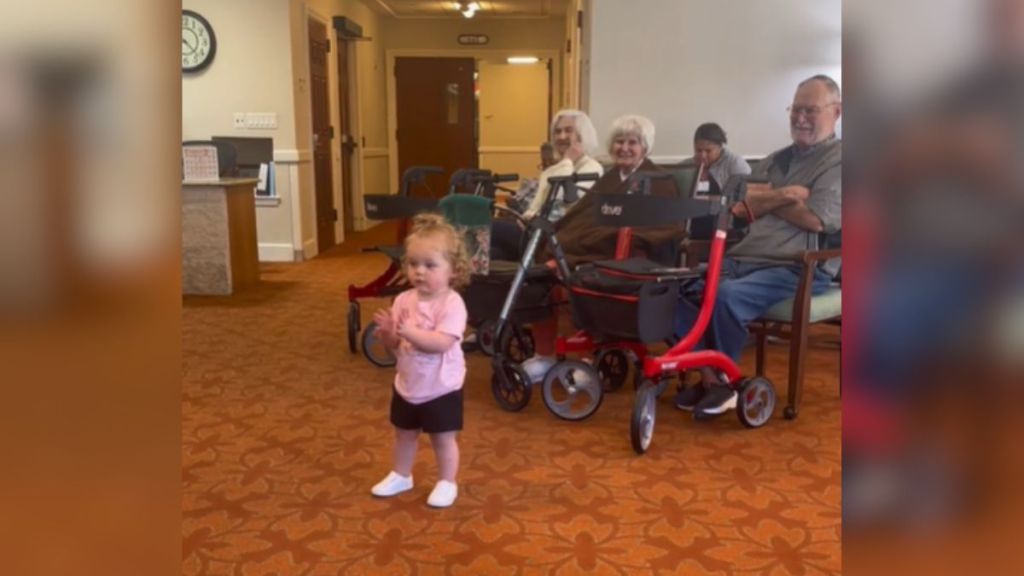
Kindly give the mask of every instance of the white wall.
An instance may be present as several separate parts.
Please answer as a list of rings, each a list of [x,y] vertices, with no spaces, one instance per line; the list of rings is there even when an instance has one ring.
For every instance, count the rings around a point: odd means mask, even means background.
[[[841,83],[841,0],[632,0],[592,0],[590,19],[589,73],[584,91],[592,118],[603,140],[613,119],[622,114],[635,112],[652,118],[657,129],[653,157],[669,161],[692,155],[692,135],[699,123],[716,121],[728,132],[731,149],[745,155],[764,155],[788,143],[788,106],[798,82],[816,73],[827,73]]]

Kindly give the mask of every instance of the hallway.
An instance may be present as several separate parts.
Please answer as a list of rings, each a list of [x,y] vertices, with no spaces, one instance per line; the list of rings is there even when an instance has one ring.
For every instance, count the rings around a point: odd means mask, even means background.
[[[549,415],[538,393],[521,413],[502,412],[491,396],[489,362],[477,352],[469,355],[459,499],[453,508],[433,511],[424,504],[437,474],[428,442],[423,440],[414,470],[416,489],[392,499],[373,499],[368,489],[390,469],[391,428],[387,419],[392,371],[375,368],[360,355],[349,354],[345,338],[346,286],[375,278],[387,265],[384,255],[356,251],[356,244],[377,242],[386,229],[378,227],[314,260],[298,264],[262,264],[262,285],[230,298],[187,297],[182,305],[183,574],[635,574],[838,574],[841,569],[839,356],[832,328],[813,333],[802,414],[793,422],[778,417],[761,430],[745,430],[732,413],[702,425],[672,407],[668,392],[660,400],[655,438],[648,455],[637,457],[629,446],[630,388],[609,395],[592,419],[572,424]],[[774,345],[769,348],[769,377],[784,387],[786,346]],[[753,372],[752,348],[742,366]],[[375,306],[363,306],[364,326]]]

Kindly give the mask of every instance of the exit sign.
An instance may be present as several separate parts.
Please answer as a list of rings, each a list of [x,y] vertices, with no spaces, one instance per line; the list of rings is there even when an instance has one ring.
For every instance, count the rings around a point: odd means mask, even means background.
[[[486,45],[489,41],[489,36],[482,34],[463,34],[458,36],[458,43],[462,45]]]

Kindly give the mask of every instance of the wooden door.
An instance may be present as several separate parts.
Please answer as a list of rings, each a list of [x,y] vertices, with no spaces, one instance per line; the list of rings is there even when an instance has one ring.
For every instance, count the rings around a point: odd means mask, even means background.
[[[331,153],[331,141],[332,131],[330,125],[327,56],[329,49],[326,24],[309,18],[310,88],[312,109],[316,220],[318,252],[322,253],[336,244],[334,225],[337,218],[337,213],[334,207]]]
[[[476,103],[474,92],[474,60],[470,58],[397,58],[395,66],[397,102],[397,131],[399,176],[410,165],[435,165],[445,169],[445,174],[428,176],[427,183],[435,197],[445,195],[449,176],[459,168],[478,168]]]
[[[355,231],[353,201],[352,197],[353,163],[353,156],[358,144],[356,138],[352,133],[350,117],[350,103],[349,92],[351,85],[351,80],[349,74],[349,57],[350,43],[337,33],[336,37],[338,74],[339,114],[339,130],[341,141],[341,167],[343,214],[343,228],[346,235]]]

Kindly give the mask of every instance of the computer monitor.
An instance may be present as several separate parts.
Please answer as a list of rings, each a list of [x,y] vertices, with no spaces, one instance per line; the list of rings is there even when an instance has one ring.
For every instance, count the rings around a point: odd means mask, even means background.
[[[232,144],[237,152],[237,164],[239,176],[244,177],[258,177],[261,164],[273,162],[273,139],[264,137],[214,136],[210,139],[214,142],[224,142]]]

